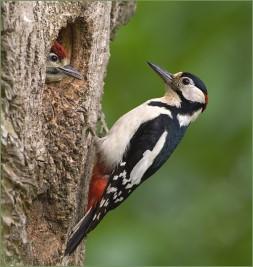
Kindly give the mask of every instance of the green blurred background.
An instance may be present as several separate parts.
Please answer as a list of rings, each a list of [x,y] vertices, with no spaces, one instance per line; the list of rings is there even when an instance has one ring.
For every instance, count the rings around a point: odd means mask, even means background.
[[[251,152],[251,2],[154,2],[138,2],[136,14],[128,24],[119,30],[115,39],[111,44],[111,57],[104,91],[103,108],[109,127],[123,114],[146,100],[163,94],[163,84],[156,74],[146,64],[147,60],[157,64],[172,72],[189,71],[201,77],[209,88],[209,106],[196,122],[192,124],[182,142],[168,161],[155,175],[134,192],[128,200],[117,209],[108,214],[100,225],[88,236],[86,255],[86,265],[118,266],[135,265],[251,265]]]

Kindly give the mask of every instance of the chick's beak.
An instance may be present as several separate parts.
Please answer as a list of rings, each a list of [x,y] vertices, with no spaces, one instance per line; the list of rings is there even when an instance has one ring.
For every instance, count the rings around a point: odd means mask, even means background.
[[[63,67],[58,67],[58,70],[66,75],[71,76],[80,80],[84,79],[83,78],[81,74],[75,69],[71,66],[69,65],[67,65]]]
[[[158,66],[152,63],[148,62],[147,62],[150,67],[163,79],[165,83],[169,85],[171,88],[173,79],[173,74],[166,71],[162,69]]]

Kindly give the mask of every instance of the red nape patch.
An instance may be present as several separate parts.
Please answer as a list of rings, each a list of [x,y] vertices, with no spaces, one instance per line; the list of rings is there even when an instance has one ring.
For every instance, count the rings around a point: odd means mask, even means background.
[[[67,58],[67,54],[64,48],[59,42],[55,41],[52,47],[51,48],[50,52],[54,53],[61,59],[65,58],[66,56]]]
[[[208,96],[209,95],[205,94],[205,102],[204,106],[202,110],[202,112],[206,109],[208,102]]]
[[[208,96],[209,95],[205,94],[205,103],[207,106],[208,102]]]

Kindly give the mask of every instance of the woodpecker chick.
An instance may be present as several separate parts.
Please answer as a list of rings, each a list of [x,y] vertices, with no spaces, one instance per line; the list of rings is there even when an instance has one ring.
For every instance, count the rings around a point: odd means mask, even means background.
[[[98,140],[98,157],[97,162],[94,168],[89,190],[88,205],[85,215],[74,228],[68,240],[65,252],[65,255],[71,254],[76,248],[81,241],[90,231],[94,229],[107,213],[118,206],[143,182],[157,171],[166,161],[175,149],[182,139],[190,123],[196,119],[205,109],[208,102],[207,89],[204,83],[196,76],[188,72],[180,72],[173,74],[166,71],[154,64],[148,63],[151,68],[162,78],[166,86],[166,91],[163,97],[149,100],[125,114],[116,122],[106,136]]]
[[[71,66],[68,63],[69,59],[67,58],[67,54],[64,48],[59,42],[55,41],[53,45],[47,58],[46,67],[46,81],[47,83],[60,81],[66,76],[71,76],[77,79],[82,80],[82,77],[80,73]]]

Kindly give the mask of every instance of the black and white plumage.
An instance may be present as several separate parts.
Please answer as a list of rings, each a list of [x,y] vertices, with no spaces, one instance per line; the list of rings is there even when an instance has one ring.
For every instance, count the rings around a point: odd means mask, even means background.
[[[73,252],[83,237],[95,227],[99,223],[109,210],[113,209],[120,205],[141,183],[151,176],[162,166],[172,153],[181,140],[191,122],[196,119],[201,112],[206,108],[207,102],[207,90],[203,82],[197,77],[191,73],[181,72],[174,74],[169,73],[154,64],[149,63],[150,67],[163,79],[166,85],[166,92],[164,97],[149,100],[124,115],[116,122],[107,135],[98,141],[99,154],[103,165],[111,171],[106,188],[101,198],[97,201],[96,205],[89,210],[69,238],[65,254],[69,254]]]

